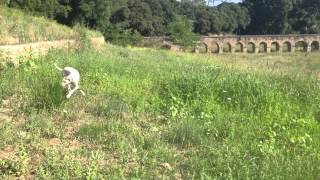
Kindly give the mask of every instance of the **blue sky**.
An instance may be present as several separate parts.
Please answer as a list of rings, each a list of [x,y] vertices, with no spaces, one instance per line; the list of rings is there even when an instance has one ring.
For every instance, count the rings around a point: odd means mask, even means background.
[[[238,3],[242,1],[243,0],[215,0],[214,4],[215,3],[214,5],[218,5],[223,1],[231,2]],[[180,1],[182,0],[178,0],[176,1]],[[211,3],[211,5],[212,5],[212,4]]]
[[[240,0],[230,0],[227,2],[232,2],[237,3],[242,1]],[[218,2],[215,2],[215,5],[217,5],[221,3],[221,1],[217,0],[216,1]]]

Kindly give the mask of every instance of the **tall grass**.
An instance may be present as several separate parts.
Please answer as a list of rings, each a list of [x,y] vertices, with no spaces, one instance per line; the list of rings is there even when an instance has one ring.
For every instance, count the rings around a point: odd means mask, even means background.
[[[60,74],[54,70],[52,64],[48,64],[44,59],[40,58],[41,59],[31,59],[32,63],[31,64],[27,62],[23,64],[16,69],[9,69],[0,75],[2,80],[0,90],[2,98],[11,97],[9,96],[16,95],[20,97],[21,104],[23,104],[23,108],[47,109],[51,109],[55,107],[58,107],[62,104],[64,97],[63,91],[60,84],[61,78],[56,75]]]
[[[67,39],[75,39],[79,36],[77,30],[71,28],[57,23],[52,20],[42,17],[35,17],[28,14],[19,10],[8,8],[0,5],[0,45],[5,44],[15,44],[32,42],[43,41],[47,41]],[[86,30],[90,37],[102,37],[101,33],[94,31]]]
[[[88,152],[99,150],[104,151],[99,160],[94,160],[92,166],[85,162],[75,160],[79,154],[66,154],[71,161],[63,165],[59,162],[67,162],[64,158],[56,155],[56,151],[45,151],[44,157],[51,157],[38,163],[36,176],[45,178],[74,177],[83,178],[90,172],[90,168],[94,168],[95,177],[114,178],[119,177],[149,179],[147,178],[217,179],[316,179],[320,178],[319,104],[320,90],[316,76],[304,75],[297,76],[293,67],[283,67],[283,71],[269,72],[268,67],[256,69],[247,69],[247,65],[225,64],[220,61],[230,56],[219,56],[211,57],[186,54],[176,54],[164,51],[139,48],[123,48],[107,44],[102,51],[98,52],[89,48],[82,51],[50,51],[48,55],[39,59],[33,59],[34,67],[27,65],[14,69],[5,69],[0,75],[0,98],[5,99],[17,95],[21,96],[21,101],[27,104],[25,111],[47,116],[59,119],[58,123],[68,123],[70,115],[55,115],[64,108],[71,114],[76,114],[83,110],[87,116],[77,116],[76,122],[87,121],[72,135],[85,144],[80,155],[88,158]],[[88,95],[84,98],[76,94],[68,101],[64,100],[64,95],[59,86],[60,76],[53,68],[54,61],[61,66],[72,66],[78,69],[82,75],[81,85]],[[26,124],[25,132],[35,132],[40,137],[64,137],[63,132],[55,131],[53,127],[62,127],[48,122],[40,123],[38,118]],[[241,57],[231,57],[240,61],[256,57],[248,55]],[[274,55],[274,59],[281,59],[288,56]],[[298,54],[290,59],[304,56]],[[80,163],[88,165],[81,169]],[[313,54],[314,59],[320,54]],[[167,162],[171,167],[162,164]],[[108,166],[100,165],[107,162]]]

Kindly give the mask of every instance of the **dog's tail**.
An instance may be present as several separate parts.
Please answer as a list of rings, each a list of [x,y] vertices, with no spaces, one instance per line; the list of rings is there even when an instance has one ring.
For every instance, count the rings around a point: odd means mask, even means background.
[[[56,65],[58,64],[54,63],[55,68],[59,70],[59,71],[63,71],[63,69]]]

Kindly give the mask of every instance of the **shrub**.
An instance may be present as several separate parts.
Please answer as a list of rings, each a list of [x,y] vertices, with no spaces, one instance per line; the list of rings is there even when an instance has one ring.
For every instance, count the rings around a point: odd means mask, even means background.
[[[119,28],[116,26],[111,26],[105,30],[104,35],[106,40],[114,44],[123,46],[132,45],[136,46],[141,44],[142,40],[142,36],[138,33],[140,32],[129,30],[123,30]]]

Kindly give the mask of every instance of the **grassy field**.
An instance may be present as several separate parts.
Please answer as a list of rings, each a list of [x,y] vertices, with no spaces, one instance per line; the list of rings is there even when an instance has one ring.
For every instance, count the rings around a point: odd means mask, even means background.
[[[244,55],[208,55],[178,54],[161,50],[137,48],[123,48],[107,44],[101,50],[62,51],[52,50],[46,56],[28,59],[18,68],[8,67],[0,72],[0,96],[2,111],[6,111],[8,115],[0,118],[0,178],[18,177],[55,179],[218,179],[320,179],[320,90],[318,76],[320,53],[306,54]],[[70,100],[66,100],[60,85],[61,75],[53,67],[54,62],[61,66],[74,66],[81,72],[82,78],[81,86],[88,96],[83,97],[77,92]]]
[[[67,39],[74,39],[78,37],[77,29],[72,29],[66,26],[61,25],[52,20],[48,20],[47,18],[41,17],[35,17],[23,12],[20,10],[10,9],[4,6],[0,6],[0,45],[11,44],[16,44],[33,42],[42,41],[47,41]],[[87,29],[87,33],[92,37],[102,36],[101,33]]]

